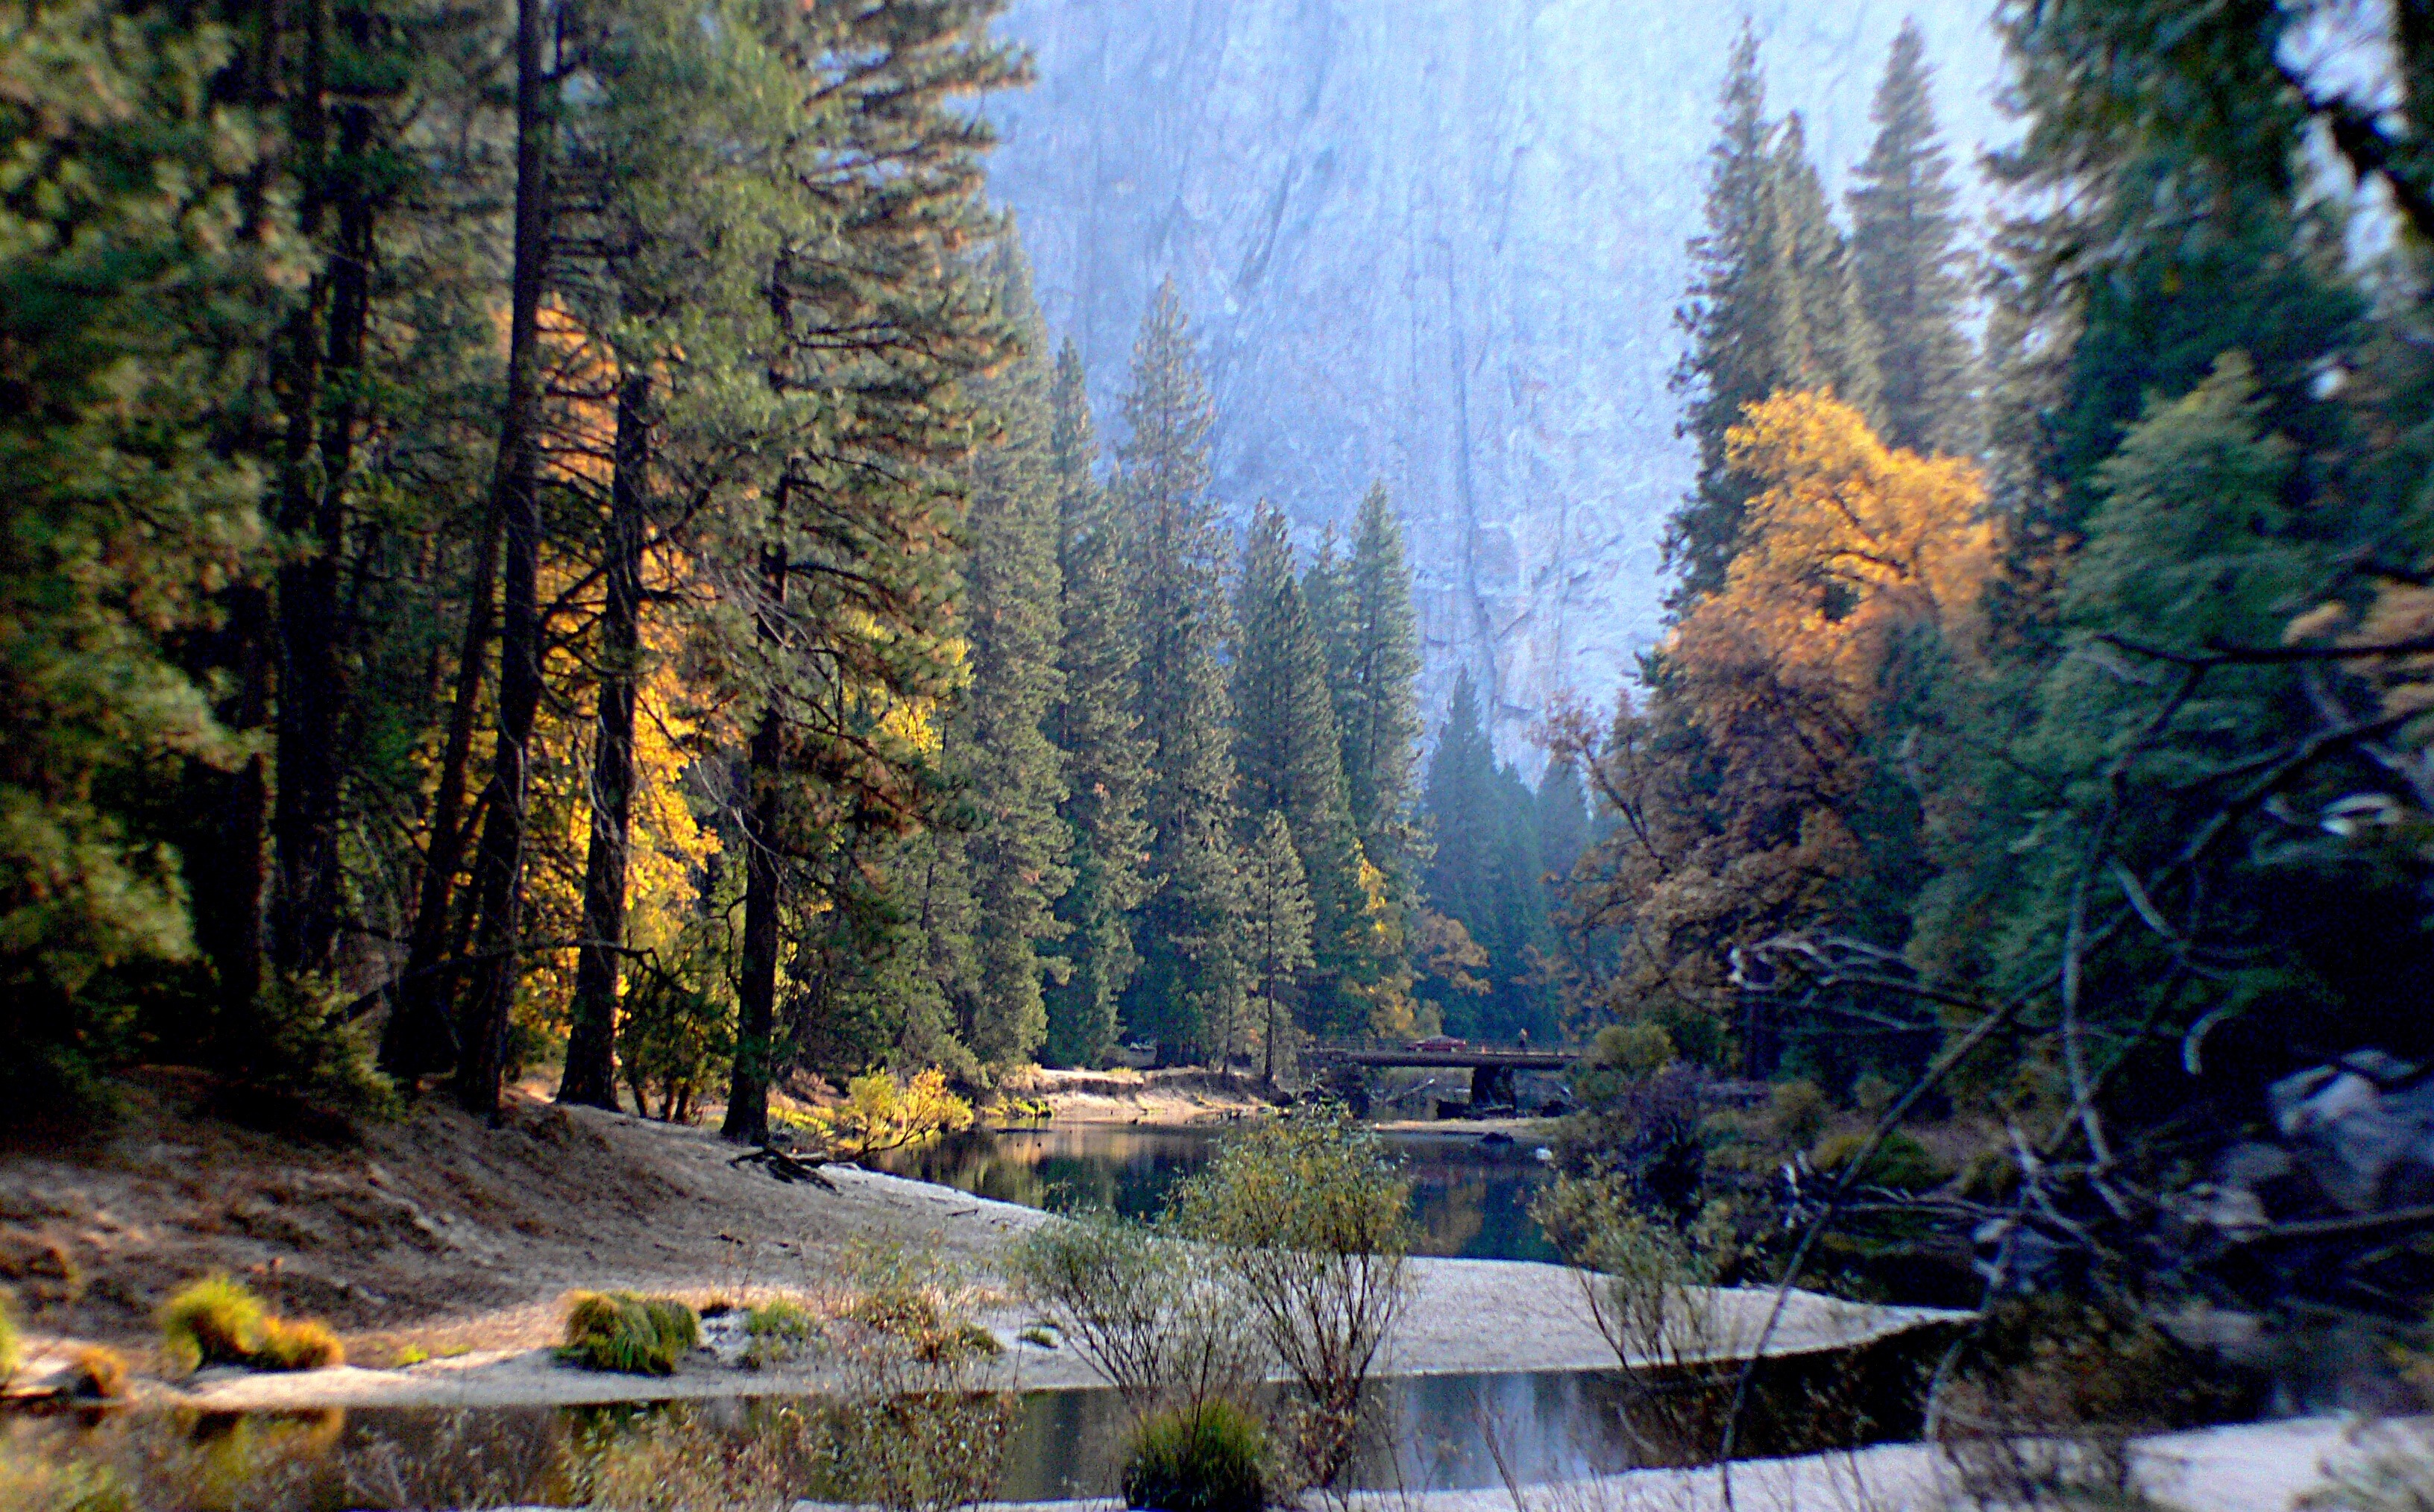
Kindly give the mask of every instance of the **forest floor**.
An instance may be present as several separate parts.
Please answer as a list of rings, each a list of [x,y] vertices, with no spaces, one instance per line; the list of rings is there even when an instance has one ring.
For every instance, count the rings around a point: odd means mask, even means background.
[[[845,1295],[858,1247],[896,1244],[927,1249],[971,1280],[978,1315],[1010,1345],[1006,1363],[1026,1386],[1092,1384],[1074,1354],[1015,1342],[1029,1317],[1003,1294],[994,1272],[1006,1241],[1042,1219],[1037,1212],[853,1167],[831,1167],[831,1187],[778,1181],[709,1130],[551,1104],[519,1088],[494,1129],[431,1096],[402,1119],[315,1132],[249,1130],[205,1112],[203,1082],[163,1072],[133,1082],[122,1119],[80,1143],[0,1150],[0,1280],[14,1289],[38,1352],[55,1355],[76,1342],[109,1343],[152,1378],[144,1390],[216,1407],[608,1401],[637,1396],[746,1395],[816,1387],[819,1367],[761,1372],[692,1360],[671,1380],[646,1382],[560,1368],[551,1353],[569,1290],[625,1289],[679,1295],[699,1305],[788,1293],[817,1304]],[[1589,1368],[1613,1363],[1573,1272],[1556,1266],[1484,1261],[1415,1260],[1416,1293],[1389,1363],[1397,1373]],[[242,1279],[283,1314],[327,1319],[346,1340],[350,1367],[281,1377],[213,1369],[172,1389],[154,1371],[154,1311],[182,1283],[216,1271]],[[1775,1341],[1781,1350],[1838,1347],[1930,1319],[1924,1312],[1864,1308],[1797,1295]],[[1751,1334],[1766,1294],[1723,1294],[1735,1334]]]

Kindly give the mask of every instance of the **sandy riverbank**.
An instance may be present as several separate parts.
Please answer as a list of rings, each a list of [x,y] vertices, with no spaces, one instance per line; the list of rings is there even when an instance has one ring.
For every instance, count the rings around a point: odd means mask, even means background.
[[[751,1395],[817,1389],[818,1369],[752,1371],[696,1361],[666,1382],[599,1376],[557,1366],[551,1353],[569,1290],[621,1289],[677,1294],[698,1305],[782,1293],[832,1301],[859,1247],[895,1243],[931,1249],[971,1282],[985,1319],[1006,1344],[1009,1379],[1038,1387],[1094,1384],[1079,1358],[1018,1340],[1030,1317],[1005,1294],[995,1266],[1007,1240],[1045,1219],[1038,1212],[853,1167],[831,1168],[829,1184],[780,1181],[709,1130],[517,1098],[495,1129],[432,1102],[401,1120],[319,1140],[249,1131],[181,1110],[176,1082],[153,1085],[111,1136],[72,1149],[16,1150],[0,1157],[0,1211],[9,1220],[1,1254],[38,1345],[55,1350],[92,1340],[122,1349],[157,1397],[215,1407],[587,1402],[640,1397]],[[1580,1369],[1613,1365],[1571,1270],[1503,1261],[1414,1260],[1415,1294],[1386,1367],[1404,1374]],[[180,1283],[214,1271],[242,1277],[284,1313],[329,1319],[346,1340],[351,1367],[295,1375],[214,1374],[180,1384],[158,1380],[151,1313]],[[1852,1345],[1934,1318],[1934,1314],[1853,1307],[1796,1294],[1771,1348],[1783,1353]],[[1767,1297],[1718,1293],[1716,1340],[1729,1353],[1754,1343]],[[1130,1105],[1226,1116],[1217,1090],[1157,1077]]]
[[[360,1406],[491,1406],[814,1393],[832,1384],[820,1365],[751,1370],[696,1356],[668,1378],[647,1379],[595,1373],[561,1366],[545,1345],[484,1349],[396,1369],[348,1368],[284,1375],[215,1370],[186,1384],[149,1385],[154,1400],[219,1411]],[[1385,1360],[1385,1375],[1431,1375],[1613,1368],[1616,1356],[1595,1327],[1577,1274],[1563,1267],[1509,1262],[1423,1259],[1413,1261],[1414,1292]],[[1876,1308],[1796,1292],[1791,1295],[1767,1351],[1772,1356],[1849,1348],[1963,1317],[1928,1309]],[[1002,1301],[980,1315],[1004,1346],[1002,1384],[1024,1389],[1098,1385],[1099,1380],[1072,1350],[1041,1348],[1018,1337],[1029,1318],[1020,1308]],[[1716,1291],[1706,1294],[1713,1324],[1702,1340],[1712,1354],[1740,1356],[1754,1348],[1774,1300],[1772,1291]],[[1039,1220],[1028,1211],[968,1198],[950,1221],[986,1223],[1002,1233]],[[839,1182],[920,1200],[930,1187],[883,1176],[847,1172]],[[554,1329],[556,1310],[542,1306],[523,1321],[533,1330]]]

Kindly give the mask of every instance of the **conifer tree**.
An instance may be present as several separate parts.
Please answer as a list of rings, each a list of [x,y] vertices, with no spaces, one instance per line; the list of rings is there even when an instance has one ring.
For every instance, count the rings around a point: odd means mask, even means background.
[[[1139,675],[1140,728],[1151,753],[1144,812],[1150,837],[1148,871],[1152,888],[1135,933],[1142,963],[1130,996],[1130,1027],[1157,1036],[1166,1059],[1207,1049],[1210,1028],[1231,1022],[1243,994],[1235,926],[1240,895],[1232,843],[1234,774],[1228,734],[1230,712],[1222,652],[1229,630],[1222,582],[1226,545],[1208,489],[1208,436],[1214,416],[1172,280],[1162,284],[1143,320],[1123,410],[1129,434],[1119,450],[1120,486],[1128,516],[1129,579],[1141,627]]]
[[[1341,653],[1330,648],[1347,804],[1364,856],[1400,889],[1411,886],[1412,831],[1407,811],[1414,798],[1420,726],[1416,685],[1421,667],[1409,570],[1399,522],[1382,484],[1373,485],[1360,504],[1345,592],[1342,630],[1328,638],[1342,641]]]
[[[1273,808],[1260,818],[1259,833],[1243,855],[1244,960],[1260,1007],[1263,1056],[1262,1083],[1275,1086],[1280,1040],[1291,1031],[1291,1012],[1282,1004],[1298,973],[1316,964],[1311,944],[1315,911],[1288,820]]]
[[[1048,1055],[1060,1065],[1103,1065],[1118,1036],[1120,1004],[1137,968],[1130,916],[1146,895],[1141,866],[1148,833],[1140,816],[1148,759],[1136,705],[1140,630],[1124,571],[1123,525],[1116,494],[1094,480],[1096,447],[1082,359],[1070,339],[1059,351],[1051,398],[1050,467],[1055,491],[1060,595],[1059,698],[1051,712],[1050,731],[1067,764],[1066,797],[1059,810],[1068,830],[1068,858],[1073,879],[1056,911],[1066,930],[1060,952],[1066,971],[1048,990]]]
[[[1434,848],[1426,881],[1427,901],[1433,909],[1458,922],[1486,957],[1484,995],[1451,994],[1438,997],[1448,1028],[1478,1035],[1504,1036],[1525,1028],[1539,1033],[1551,1028],[1551,1016],[1533,954],[1551,943],[1543,875],[1535,831],[1534,796],[1516,773],[1497,764],[1467,669],[1459,673],[1427,776],[1424,806]]]
[[[1539,782],[1535,797],[1535,824],[1541,858],[1549,875],[1559,884],[1568,876],[1590,841],[1590,820],[1577,759],[1569,752],[1559,752],[1551,758]]]
[[[1878,340],[1877,361],[1882,385],[1879,433],[1889,446],[1964,455],[1974,451],[1973,353],[1963,325],[1967,295],[1968,258],[1957,243],[1962,222],[1954,212],[1955,190],[1946,178],[1951,163],[1937,132],[1922,30],[1911,18],[1896,36],[1870,113],[1878,129],[1847,196],[1852,217],[1851,253],[1860,305]]]
[[[178,663],[174,639],[208,627],[210,585],[248,570],[262,541],[256,472],[224,447],[229,414],[258,369],[252,358],[280,311],[276,290],[298,272],[292,224],[274,213],[249,218],[243,196],[271,141],[252,113],[214,103],[210,80],[233,51],[226,34],[182,32],[169,14],[75,0],[15,12],[0,33],[0,69],[12,82],[0,112],[0,150],[13,165],[0,220],[0,331],[9,397],[0,407],[0,1117],[56,1113],[87,1097],[90,1078],[118,1052],[129,1000],[114,975],[191,953],[185,894],[142,796],[146,763],[185,756],[212,776],[249,769],[259,793],[260,759],[231,739],[202,684]],[[259,915],[247,914],[248,960],[260,970]],[[214,885],[235,892],[249,879],[223,874]]]
[[[1285,518],[1264,502],[1257,507],[1243,552],[1234,612],[1238,635],[1233,660],[1234,756],[1244,846],[1260,839],[1267,813],[1282,814],[1289,824],[1315,910],[1312,943],[1317,978],[1309,1011],[1314,1028],[1345,1028],[1362,1022],[1357,989],[1376,975],[1375,963],[1363,958],[1362,923],[1365,898],[1361,883],[1361,852],[1345,802],[1341,756],[1324,650],[1301,594]]]
[[[1684,429],[1699,445],[1697,484],[1669,521],[1664,546],[1667,563],[1681,578],[1669,604],[1678,613],[1720,588],[1739,545],[1751,485],[1728,466],[1725,436],[1747,406],[1784,387],[1829,389],[1866,414],[1878,400],[1874,345],[1842,235],[1833,224],[1796,115],[1784,123],[1768,122],[1755,31],[1746,26],[1731,56],[1719,115],[1719,139],[1709,151],[1704,229],[1688,243],[1694,278],[1675,320],[1689,341],[1671,381],[1686,399]]]
[[[968,517],[966,605],[971,680],[952,728],[977,821],[966,842],[975,903],[977,995],[963,1038],[984,1062],[1003,1065],[1029,1059],[1048,1035],[1040,946],[1065,932],[1054,910],[1072,878],[1059,805],[1067,796],[1060,754],[1044,726],[1063,689],[1056,655],[1060,638],[1059,503],[1044,337],[1019,246],[1009,233],[1000,244],[998,277],[1003,306],[1027,348],[984,393],[1003,433],[975,459]]]
[[[768,1088],[787,1048],[777,1020],[787,920],[813,913],[814,968],[793,979],[786,1037],[799,1045],[834,1032],[829,1018],[850,1010],[855,973],[817,969],[866,917],[883,919],[902,904],[867,887],[874,842],[918,829],[935,807],[937,705],[955,690],[953,529],[962,484],[951,463],[974,433],[968,381],[1003,356],[1007,332],[969,263],[953,253],[987,228],[979,156],[989,140],[952,102],[1020,76],[1014,55],[987,37],[984,0],[878,10],[837,2],[780,19],[801,56],[819,59],[821,110],[771,163],[784,238],[767,284],[781,328],[766,383],[790,408],[765,485],[729,521],[728,573],[742,614],[726,618],[720,654],[752,712],[750,743],[735,792],[747,871],[737,980],[738,1022],[724,1134],[744,1141],[765,1136]]]

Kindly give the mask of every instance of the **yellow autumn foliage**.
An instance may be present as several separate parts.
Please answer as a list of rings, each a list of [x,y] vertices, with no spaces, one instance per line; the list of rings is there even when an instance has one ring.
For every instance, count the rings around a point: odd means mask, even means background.
[[[1843,750],[1867,720],[1892,635],[1906,625],[1931,624],[1962,654],[1974,654],[1981,637],[1980,597],[1995,561],[1996,534],[1986,518],[1983,477],[1972,462],[1886,448],[1858,411],[1826,394],[1787,390],[1746,408],[1743,422],[1727,433],[1727,456],[1734,468],[1760,485],[1748,505],[1742,544],[1723,589],[1686,616],[1669,651],[1673,663],[1699,683],[1688,712],[1712,736],[1726,736],[1746,715],[1796,713],[1822,749]]]

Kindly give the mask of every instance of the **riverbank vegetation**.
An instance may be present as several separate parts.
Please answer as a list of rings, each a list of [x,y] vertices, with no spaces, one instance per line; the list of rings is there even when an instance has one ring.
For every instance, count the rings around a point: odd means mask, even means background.
[[[1897,43],[1876,103],[1877,140],[1833,215],[1796,118],[1769,114],[1760,46],[1745,36],[1723,88],[1677,380],[1701,467],[1666,542],[1676,578],[1669,632],[1614,709],[1555,719],[1552,745],[1596,796],[1603,828],[1559,886],[1562,948],[1540,955],[1577,1023],[1622,1026],[1598,1039],[1549,1215],[1559,1230],[1616,1204],[1656,1231],[1637,1249],[1729,1278],[1824,1277],[1860,1292],[1986,1304],[2021,1370],[2084,1359],[2089,1381],[1985,1388],[2071,1399],[2134,1343],[2181,1379],[2245,1366],[2307,1396],[2300,1358],[2408,1342],[2434,1299],[2422,1197],[2434,1166],[2362,1139],[2370,1125],[2412,1142],[2434,1130],[2434,1045],[2416,1004],[2430,888],[2423,589],[2434,525],[2426,496],[2425,161],[2426,39],[2369,22],[2399,81],[2374,108],[2296,60],[2319,7],[2001,6],[2020,135],[1987,161],[1998,212],[1982,246],[1965,232],[1968,192],[1937,137],[1917,32]]]

